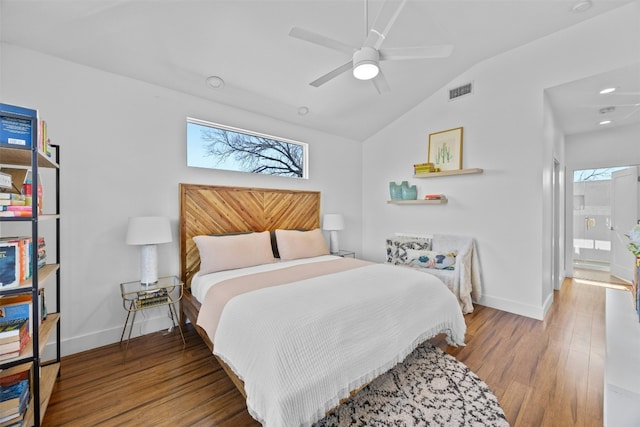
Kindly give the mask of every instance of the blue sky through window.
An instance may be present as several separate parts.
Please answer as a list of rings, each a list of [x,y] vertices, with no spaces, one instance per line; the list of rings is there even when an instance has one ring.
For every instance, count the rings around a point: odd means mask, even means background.
[[[594,181],[603,180],[611,180],[611,175],[613,172],[626,169],[628,167],[623,167],[599,168],[594,169],[574,170],[574,182]]]

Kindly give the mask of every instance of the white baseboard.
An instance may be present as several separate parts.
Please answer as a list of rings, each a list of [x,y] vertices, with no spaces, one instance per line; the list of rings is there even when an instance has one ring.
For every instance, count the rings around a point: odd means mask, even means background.
[[[548,308],[541,306],[540,307],[524,304],[501,298],[486,295],[482,296],[478,304],[488,307],[531,318],[538,320],[543,320]]]
[[[85,335],[63,339],[61,345],[61,355],[65,356],[119,342],[124,324]],[[131,338],[167,329],[172,326],[171,320],[163,310],[163,315],[154,311],[153,316],[146,317],[141,315],[143,312],[139,312],[137,317],[131,334]],[[47,360],[55,357],[55,339],[49,342],[45,348],[42,359]],[[128,326],[123,340],[127,340],[129,328]],[[146,312],[151,314],[151,311]]]

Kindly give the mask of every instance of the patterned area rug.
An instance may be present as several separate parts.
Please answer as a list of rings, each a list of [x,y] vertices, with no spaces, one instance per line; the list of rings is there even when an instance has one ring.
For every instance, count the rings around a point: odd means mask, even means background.
[[[465,365],[429,343],[424,343],[405,359],[405,361],[379,377],[329,415],[314,425],[316,427],[378,426],[509,426],[504,413],[496,398],[485,383]]]

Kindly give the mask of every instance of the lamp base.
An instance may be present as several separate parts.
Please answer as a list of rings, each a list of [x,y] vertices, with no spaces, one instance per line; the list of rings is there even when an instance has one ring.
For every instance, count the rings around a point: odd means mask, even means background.
[[[338,236],[338,232],[335,230],[331,230],[330,233],[330,253],[333,254],[337,254],[339,251]]]
[[[140,281],[142,285],[149,286],[158,282],[157,263],[157,245],[154,244],[150,245],[143,245],[141,249],[140,266],[140,271],[141,277]]]

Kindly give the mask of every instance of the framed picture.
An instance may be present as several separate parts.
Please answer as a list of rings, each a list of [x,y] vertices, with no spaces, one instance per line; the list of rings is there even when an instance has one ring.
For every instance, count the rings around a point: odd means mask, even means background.
[[[451,170],[458,170],[462,169],[462,153],[463,127],[436,132],[429,135],[428,156],[428,162],[433,164],[442,171]]]

